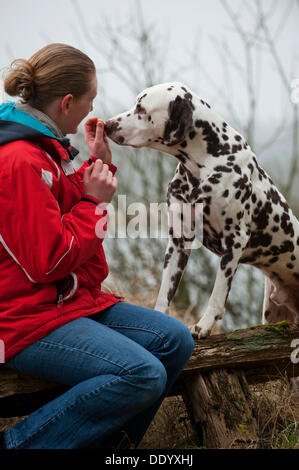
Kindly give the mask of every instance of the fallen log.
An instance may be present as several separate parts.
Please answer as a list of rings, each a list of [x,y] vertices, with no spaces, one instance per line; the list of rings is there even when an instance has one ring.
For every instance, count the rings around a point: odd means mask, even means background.
[[[299,323],[291,323],[285,321],[276,324],[257,326],[224,334],[214,335],[206,339],[196,341],[193,355],[168,396],[182,395],[191,421],[198,436],[198,445],[214,448],[227,448],[233,440],[255,443],[258,439],[257,424],[251,406],[249,384],[257,383],[285,377],[292,378],[299,376]],[[25,416],[48,402],[67,390],[66,386],[36,378],[0,366],[0,417]]]

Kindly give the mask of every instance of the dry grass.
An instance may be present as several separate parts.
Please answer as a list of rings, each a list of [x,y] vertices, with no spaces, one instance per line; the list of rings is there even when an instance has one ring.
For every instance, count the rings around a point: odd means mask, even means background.
[[[299,449],[299,399],[298,378],[295,384],[284,378],[279,379],[281,380],[274,381],[261,385],[252,386],[253,404],[257,421],[260,440],[259,447],[266,448],[294,448]]]
[[[245,445],[247,449],[263,448],[270,449],[299,449],[299,388],[295,391],[287,379],[283,379],[249,387],[252,394],[252,404],[258,427],[259,442]],[[196,437],[193,432],[183,401],[181,397],[172,397],[164,400],[162,405],[155,418],[151,424],[139,448],[154,449],[166,449],[195,447]],[[232,443],[232,449],[244,448],[244,444],[239,444],[237,441]]]
[[[178,397],[170,397],[165,399],[162,405],[157,413],[141,443],[138,448],[145,449],[168,449],[194,447],[196,440],[196,436],[194,436],[192,427],[183,401],[181,397],[177,396]]]

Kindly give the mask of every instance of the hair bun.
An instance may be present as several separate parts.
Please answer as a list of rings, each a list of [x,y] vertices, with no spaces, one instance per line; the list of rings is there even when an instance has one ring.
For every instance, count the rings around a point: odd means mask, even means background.
[[[4,89],[7,94],[11,96],[20,96],[24,102],[28,102],[33,95],[35,91],[34,80],[34,69],[28,60],[22,59],[15,59],[11,64],[9,71],[4,80]]]

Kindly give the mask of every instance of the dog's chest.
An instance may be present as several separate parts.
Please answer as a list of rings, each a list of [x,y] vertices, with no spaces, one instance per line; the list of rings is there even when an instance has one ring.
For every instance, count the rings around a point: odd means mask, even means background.
[[[223,187],[218,184],[217,175],[219,178],[219,172],[207,171],[202,171],[200,177],[195,176],[181,165],[179,165],[173,180],[169,183],[167,197],[168,205],[177,201],[188,214],[188,207],[191,214],[191,223],[200,224],[202,228],[199,232],[201,233],[201,241],[205,247],[209,249],[217,255],[221,255],[221,240],[223,235],[222,230],[225,216],[224,215],[227,208],[227,201],[222,197]],[[196,207],[196,210],[192,210],[191,207]]]

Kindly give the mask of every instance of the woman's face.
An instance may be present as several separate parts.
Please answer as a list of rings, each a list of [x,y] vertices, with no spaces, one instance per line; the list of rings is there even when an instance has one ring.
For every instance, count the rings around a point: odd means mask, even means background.
[[[70,111],[67,116],[65,124],[64,133],[67,134],[73,134],[77,132],[77,129],[82,120],[93,110],[93,102],[97,95],[97,82],[96,73],[91,77],[90,86],[88,90],[85,94],[78,98],[74,98],[70,104]]]

